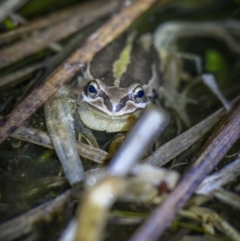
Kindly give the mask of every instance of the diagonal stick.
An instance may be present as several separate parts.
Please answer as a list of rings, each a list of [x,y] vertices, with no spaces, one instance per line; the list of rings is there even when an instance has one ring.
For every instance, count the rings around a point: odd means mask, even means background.
[[[30,93],[28,97],[22,102],[7,116],[0,122],[0,144],[19,126],[33,113],[52,95],[68,80],[74,76],[82,67],[85,64],[91,60],[95,54],[113,40],[120,34],[139,16],[156,2],[156,0],[136,0],[131,2],[131,6],[125,6],[107,22],[87,39],[85,43],[78,49],[46,79],[46,80]]]

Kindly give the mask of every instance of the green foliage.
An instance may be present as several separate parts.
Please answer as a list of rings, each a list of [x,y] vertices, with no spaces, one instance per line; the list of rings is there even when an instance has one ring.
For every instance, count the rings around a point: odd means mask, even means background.
[[[205,70],[207,72],[213,73],[219,81],[223,83],[227,78],[229,72],[229,68],[228,63],[224,57],[221,53],[214,49],[209,49],[205,54],[205,59],[206,63]]]

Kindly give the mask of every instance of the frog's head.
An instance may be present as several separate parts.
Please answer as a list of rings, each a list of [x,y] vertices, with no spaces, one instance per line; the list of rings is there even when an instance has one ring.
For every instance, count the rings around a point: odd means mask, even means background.
[[[136,120],[141,112],[149,102],[149,97],[153,95],[153,91],[157,86],[157,76],[156,65],[150,49],[143,48],[141,41],[137,41],[135,32],[126,36],[122,36],[100,51],[88,65],[84,74],[87,83],[82,94],[82,100],[79,112],[81,118],[85,125],[96,130],[105,130],[109,132],[125,131],[129,130]]]

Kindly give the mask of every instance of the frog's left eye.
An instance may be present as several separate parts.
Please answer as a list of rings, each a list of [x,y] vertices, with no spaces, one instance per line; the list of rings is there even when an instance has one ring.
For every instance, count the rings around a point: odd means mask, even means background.
[[[143,101],[144,95],[144,91],[142,87],[141,86],[137,86],[133,91],[133,100],[137,103],[141,103]]]
[[[96,98],[98,96],[99,92],[99,88],[98,84],[94,81],[92,81],[88,84],[87,88],[87,92],[88,96],[92,98]]]

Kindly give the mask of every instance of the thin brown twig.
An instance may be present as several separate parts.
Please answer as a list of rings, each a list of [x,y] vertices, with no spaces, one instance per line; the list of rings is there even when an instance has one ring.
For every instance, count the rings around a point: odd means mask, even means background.
[[[229,115],[222,123],[219,128],[215,133],[209,140],[207,147],[197,160],[189,170],[184,176],[179,184],[169,197],[162,205],[158,207],[150,217],[130,239],[130,241],[146,241],[144,240],[152,241],[156,240],[164,231],[170,224],[175,215],[185,204],[189,199],[195,190],[207,174],[211,172],[218,163],[231,147],[240,137],[240,102]]]
[[[48,46],[49,44],[64,38],[88,25],[93,22],[97,19],[104,16],[108,14],[114,10],[118,7],[118,2],[114,1],[113,4],[103,4],[99,0],[93,4],[83,5],[83,8],[66,20],[48,28],[42,31],[35,33],[32,37],[0,50],[0,68],[6,67],[8,65],[30,55],[35,53],[40,50]]]
[[[51,140],[49,136],[46,132],[30,127],[28,127],[20,126],[16,131],[12,133],[11,137],[12,137],[42,146],[52,149],[54,149]],[[77,142],[77,147],[79,155],[95,162],[102,165],[108,156],[108,153],[100,149],[87,145],[83,143]]]
[[[131,2],[131,6],[124,6],[119,13],[116,14],[97,31],[89,37],[82,47],[78,49],[55,71],[37,88],[23,101],[6,117],[0,122],[0,144],[37,109],[67,81],[71,78],[81,69],[83,65],[90,61],[95,54],[97,52],[109,43],[125,30],[136,18],[150,7],[156,0],[136,0]]]

